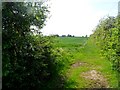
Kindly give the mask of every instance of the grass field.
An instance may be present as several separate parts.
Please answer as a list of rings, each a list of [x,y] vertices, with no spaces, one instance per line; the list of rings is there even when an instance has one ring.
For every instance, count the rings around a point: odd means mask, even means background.
[[[100,51],[99,49],[91,39],[83,37],[56,37],[55,40],[56,40],[55,47],[58,48],[62,49],[62,50],[65,54],[62,56],[67,59],[65,63],[67,68],[64,68],[63,73],[63,75],[65,75],[67,79],[66,80],[65,87],[68,88],[116,88],[118,85],[118,81],[116,77],[116,72],[112,70],[112,66],[110,62],[100,55]]]

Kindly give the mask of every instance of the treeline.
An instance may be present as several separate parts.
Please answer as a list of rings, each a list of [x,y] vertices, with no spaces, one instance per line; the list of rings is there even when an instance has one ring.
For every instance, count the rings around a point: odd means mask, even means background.
[[[74,35],[69,35],[71,34],[65,35],[61,35],[61,36],[57,34],[51,36],[60,37],[77,37]],[[85,36],[78,36],[81,37],[89,37],[87,35]]]
[[[65,35],[61,35],[61,36],[57,34],[51,36],[60,37],[76,37],[73,35],[69,35],[71,34]]]
[[[113,69],[116,70],[120,75],[120,16],[116,16],[118,17],[109,17],[101,19],[94,32],[92,36],[91,34],[91,38],[95,40],[96,43],[101,49],[102,56],[103,54],[107,59],[111,61],[113,65]],[[120,80],[119,83],[120,85]]]
[[[61,83],[60,75],[60,71],[62,68],[63,64],[62,59],[57,58],[61,56],[59,51],[59,56],[57,50],[55,50],[54,46],[53,46],[51,37],[47,36],[43,36],[39,31],[33,30],[30,29],[31,26],[35,26],[40,29],[46,24],[43,23],[45,23],[47,16],[49,12],[47,6],[45,6],[44,2],[40,1],[41,2],[30,3],[32,2],[2,2],[2,70],[3,68],[2,78],[3,84],[2,82],[3,87],[2,88],[8,90],[6,89],[23,90],[28,90],[32,89],[37,90],[41,88],[42,87],[53,87],[48,85],[55,76],[57,76],[60,83]],[[54,86],[55,87],[62,87],[64,86],[57,85],[57,81]],[[62,81],[63,83],[63,79],[62,77]]]

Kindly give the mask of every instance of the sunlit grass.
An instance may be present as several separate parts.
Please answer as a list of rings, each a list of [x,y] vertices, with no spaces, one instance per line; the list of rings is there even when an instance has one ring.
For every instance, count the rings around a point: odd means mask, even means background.
[[[100,50],[95,44],[93,41],[87,38],[83,38],[77,37],[78,38],[72,37],[58,37],[56,38],[57,44],[56,42],[56,47],[61,48],[65,49],[63,50],[68,54],[64,55],[65,59],[66,57],[68,58],[68,62],[66,62],[66,64],[68,67],[67,69],[66,67],[63,73],[65,76],[66,74],[67,80],[65,84],[65,87],[68,88],[87,88],[91,87],[89,85],[90,82],[85,80],[81,75],[83,72],[86,72],[90,70],[95,70],[99,72],[106,78],[109,85],[109,87],[114,88],[116,88],[118,84],[115,71],[113,71],[111,65],[110,61],[106,60],[105,58],[100,55]],[[86,64],[81,66],[75,67],[77,68],[72,68],[72,64],[78,62],[78,61],[83,62],[87,63]]]

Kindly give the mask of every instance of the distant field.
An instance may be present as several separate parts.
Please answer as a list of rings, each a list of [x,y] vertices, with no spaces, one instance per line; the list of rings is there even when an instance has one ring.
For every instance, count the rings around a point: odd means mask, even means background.
[[[91,39],[83,37],[56,37],[55,40],[55,47],[58,48],[62,49],[63,53],[62,57],[65,58],[63,62],[64,64],[65,62],[66,67],[68,67],[63,70],[63,74],[67,77],[67,80],[65,84],[65,87],[70,88],[102,88],[100,87],[107,88],[116,88],[118,84],[117,81],[116,75],[114,71],[112,71],[111,67],[111,63],[103,57],[100,55],[100,51],[99,49]],[[96,72],[96,76],[92,77],[92,75],[91,73],[95,74]],[[95,81],[94,78],[94,77],[96,77]],[[88,79],[91,78],[93,79]],[[101,78],[98,78],[99,77]]]
[[[82,37],[58,37],[55,39],[59,42],[55,44],[57,45],[55,46],[60,47],[67,47],[65,48],[69,47],[73,47],[72,48],[80,46],[84,44],[88,38]]]

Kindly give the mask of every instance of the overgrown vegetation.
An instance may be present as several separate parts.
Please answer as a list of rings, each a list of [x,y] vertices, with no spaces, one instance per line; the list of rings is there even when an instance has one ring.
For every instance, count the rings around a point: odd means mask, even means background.
[[[98,25],[95,30],[93,36],[92,34],[92,39],[94,39],[96,43],[101,49],[102,56],[103,54],[107,59],[111,61],[113,65],[112,64],[113,69],[117,71],[118,73],[118,81],[120,78],[119,79],[120,75],[120,16],[116,16],[118,17],[111,17],[103,18]],[[120,85],[120,80],[119,82],[119,87]]]
[[[21,2],[3,2],[2,5],[3,5],[2,10],[2,52],[3,72],[2,76],[3,82],[3,89],[21,89],[25,90],[32,89],[39,89],[42,87],[47,87],[47,83],[52,81],[51,80],[55,77],[55,75],[60,77],[59,72],[58,66],[60,63],[57,59],[58,56],[54,49],[52,45],[51,37],[46,37],[42,35],[39,31],[39,30],[34,29],[34,31],[30,29],[31,26],[35,26],[39,29],[40,29],[44,26],[44,22],[46,21],[48,11],[46,6],[42,3],[45,3],[41,1],[42,2],[34,2],[36,3],[28,2],[27,3]]]
[[[118,83],[115,76],[115,72],[111,70],[111,63],[107,60],[110,60],[113,64],[113,69],[120,73],[120,22],[119,24],[120,17],[109,17],[101,20],[99,24],[94,32],[89,39],[86,35],[86,37],[75,37],[70,35],[66,36],[59,37],[58,35],[52,36],[43,36],[39,29],[43,28],[45,24],[46,19],[49,12],[47,6],[42,2],[37,2],[33,3],[29,2],[3,2],[2,13],[2,52],[3,72],[2,76],[3,82],[3,89],[30,89],[53,88],[81,88],[108,87],[112,87],[116,88]],[[99,82],[93,80],[86,79],[87,76],[89,76],[90,72],[98,73],[96,75],[100,76],[103,80],[101,82],[99,77]],[[100,51],[101,52],[106,58],[100,55]],[[101,84],[101,83],[105,81],[105,85]],[[32,29],[31,27],[37,27]],[[119,73],[118,76],[119,78]],[[120,80],[119,83],[120,85]]]

